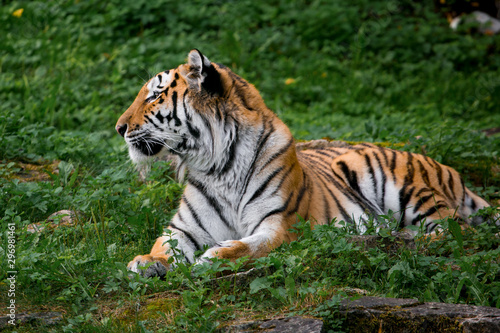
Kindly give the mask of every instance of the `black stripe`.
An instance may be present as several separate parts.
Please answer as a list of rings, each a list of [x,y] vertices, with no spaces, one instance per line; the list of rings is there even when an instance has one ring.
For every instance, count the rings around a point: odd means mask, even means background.
[[[145,117],[148,121],[150,123],[157,129],[161,131],[164,131],[163,128],[160,127],[156,124],[155,123],[149,116],[145,115],[144,114],[144,119]]]
[[[259,187],[254,193],[250,200],[248,201],[246,205],[250,204],[253,201],[259,197],[267,188],[269,184],[276,175],[281,172],[284,168],[284,166],[280,166],[282,167],[278,168],[266,178],[266,179]],[[285,175],[286,176],[282,178],[284,178],[287,176]]]
[[[326,220],[325,223],[330,224],[332,220],[329,204],[323,188],[323,187],[316,182],[316,178],[314,177],[310,177],[311,181],[316,185],[312,188],[318,188],[320,192],[321,196],[323,200],[324,216]],[[312,197],[312,192],[311,195]]]
[[[407,168],[407,173],[405,177],[405,184],[408,184],[413,183],[415,172],[415,168],[413,162],[413,154],[408,152],[406,154],[408,155]]]
[[[211,148],[211,152],[214,152],[215,148],[214,147],[214,139],[211,125],[208,119],[204,117],[204,116],[200,114],[200,116],[203,121],[203,123],[208,131],[208,132],[210,135]]]
[[[170,227],[176,229],[184,234],[188,239],[194,246],[196,250],[201,250],[202,248],[202,247],[190,233],[174,225],[172,221],[170,224]],[[184,220],[181,215],[178,211],[177,215],[180,221],[183,222],[184,222]]]
[[[289,176],[291,172],[296,165],[295,161],[287,170],[283,176],[279,183],[276,187],[276,189],[271,193],[271,197],[272,196],[278,192],[281,188],[281,187],[284,182]]]
[[[333,156],[332,155],[327,153],[323,151],[317,150],[313,150],[311,151],[317,154],[319,154],[323,156],[327,157],[331,159],[333,159]]]
[[[336,204],[338,209],[339,209],[344,221],[348,223],[356,224],[355,223],[355,222],[347,212],[340,202],[336,196],[335,197],[333,193],[327,186],[327,190],[329,191],[333,198]]]
[[[462,206],[465,206],[466,190],[464,182],[462,177],[460,177],[461,186],[462,190],[462,196],[461,203],[462,201]]]
[[[217,119],[218,121],[222,121],[223,117],[223,112],[222,112],[218,102],[216,100],[215,106]]]
[[[430,194],[430,195],[419,198],[418,202],[417,203],[414,208],[413,212],[416,213],[418,210],[419,212],[420,207],[426,203],[430,199],[434,197],[434,194]],[[418,198],[418,195],[417,196]]]
[[[453,200],[456,201],[456,197],[454,189],[454,181],[452,172],[448,169],[448,173],[449,177],[448,182],[448,186],[450,190]]]
[[[260,169],[259,171],[263,170],[264,169],[277,158],[287,152],[292,145],[294,141],[293,137],[290,138],[290,139],[285,146],[284,146],[277,152],[270,157],[263,165]]]
[[[419,166],[420,171],[420,175],[421,175],[425,183],[428,187],[432,187],[432,185],[431,185],[427,169],[425,167],[420,160],[417,160],[417,162]]]
[[[340,203],[338,199],[335,195],[331,190],[328,185],[320,176],[322,172],[323,171],[316,168],[311,164],[310,165],[310,170],[315,173],[318,177],[318,178],[327,190],[332,199],[334,200],[336,204],[338,209],[339,209],[344,221],[346,222],[353,223],[353,221],[344,208]],[[307,163],[312,163],[308,160],[306,160]],[[355,204],[359,205],[359,202],[355,202]],[[347,195],[345,196],[349,198],[348,199],[352,201]],[[339,187],[337,185],[333,184],[334,186]],[[341,192],[343,192],[342,189]]]
[[[378,155],[374,151],[373,154],[375,157],[377,161],[381,175],[382,175],[382,192],[380,200],[381,211],[385,213],[385,196],[387,177],[382,165],[381,161]]]
[[[327,224],[330,224],[332,220],[332,218],[328,201],[327,202],[326,196],[322,187],[319,187],[323,201],[324,209],[324,214],[326,221]]]
[[[414,180],[415,171],[413,163],[413,154],[408,152],[407,153],[408,159],[406,164],[407,172],[404,178],[404,183],[399,193],[399,197],[400,211],[402,211],[401,216],[400,224],[400,228],[404,228],[405,222],[406,210],[409,202],[411,199],[412,195],[416,188],[412,186],[408,191],[408,187],[413,184]]]
[[[288,212],[287,216],[290,216],[297,212],[298,212],[300,204],[307,189],[307,184],[305,172],[303,170],[303,179],[302,186],[297,196],[294,208]],[[302,217],[307,218],[308,212],[306,212],[305,216]]]
[[[442,187],[443,193],[445,198],[449,200],[452,200],[452,196],[447,186],[448,185],[443,182]],[[444,178],[443,179],[444,181]]]
[[[425,187],[421,188],[415,195],[416,197],[420,197],[421,194],[425,192],[433,192],[431,188]]]
[[[469,196],[471,203],[470,207],[475,213],[475,211],[477,207],[477,205],[474,199],[475,198],[473,198]]]
[[[193,264],[193,261],[187,256],[183,250],[179,251],[181,252],[181,255],[190,265]]]
[[[327,163],[324,159],[311,153],[311,151],[301,151],[303,152],[299,152],[299,156],[304,158],[310,162],[314,162],[314,165],[312,165],[312,169],[318,167],[318,165],[322,165],[320,166],[323,167],[328,170],[332,170],[332,168],[331,164]]]
[[[183,94],[182,101],[183,99],[183,106],[187,121],[191,121],[192,117],[190,113],[188,111],[186,104],[186,98],[188,91],[187,89],[186,89]]]
[[[343,186],[333,179],[333,181],[338,190],[342,191],[343,194],[347,197],[353,202],[359,205],[363,210],[367,210],[373,215],[379,215],[384,212],[380,212],[380,208],[373,205],[373,203],[368,200],[360,191],[356,191],[348,184],[344,182],[342,177],[333,170],[333,174],[344,183],[345,186]],[[350,191],[346,190],[345,188],[352,190]]]
[[[175,90],[172,94],[173,111],[172,114],[173,118],[175,121],[175,126],[180,126],[181,124],[181,122],[177,115],[177,93]]]
[[[232,71],[228,71],[228,73],[231,77],[233,81],[233,86],[235,82],[236,81],[242,85],[246,87],[248,84],[244,79],[237,75],[233,72]],[[217,64],[223,68],[227,68],[227,67],[221,64]]]
[[[346,152],[341,152],[337,150],[340,149],[346,149],[346,147],[335,148],[333,147],[324,147],[326,148],[321,148],[318,150],[325,150],[334,154],[338,156],[343,154]]]
[[[205,233],[211,236],[210,234],[205,228],[199,216],[186,197],[183,195],[182,199],[188,208],[189,211],[196,223]]]
[[[400,223],[399,228],[402,229],[405,225],[405,223],[406,209],[409,202],[416,187],[412,187],[408,192],[406,192],[407,186],[404,186],[400,189],[399,194],[399,200],[401,215]]]
[[[262,120],[262,129],[260,133],[259,138],[257,142],[257,147],[254,153],[254,155],[244,182],[244,185],[242,193],[245,194],[250,180],[253,176],[255,172],[255,165],[260,155],[262,150],[270,136],[274,131],[274,127],[271,122],[271,128],[266,132],[267,128],[266,127],[266,120],[264,117]]]
[[[172,88],[176,87],[177,83],[176,80],[173,80],[170,85],[171,89]]]
[[[436,161],[432,159],[430,159],[434,165],[437,173],[437,177],[439,181],[439,183],[442,187],[443,181],[443,174],[442,169],[439,163]]]
[[[345,162],[341,161],[338,161],[336,165],[340,166],[341,170],[344,174],[349,184],[352,189],[359,193],[361,193],[357,177],[357,172],[353,170],[351,171]]]
[[[423,214],[420,214],[411,221],[411,224],[414,225],[419,221],[433,214],[439,210],[441,208],[447,208],[447,206],[443,204],[439,204],[441,205],[434,205]]]
[[[379,148],[379,152],[383,155],[385,162],[385,163],[388,167],[389,163],[388,158],[386,153],[387,151],[387,149],[381,147],[377,147]]]
[[[432,233],[434,230],[439,224],[431,222],[428,224],[427,223],[426,230],[427,228],[427,233]],[[432,224],[432,226],[430,226],[430,229],[429,226],[430,225]]]
[[[239,87],[235,86],[235,88],[233,91],[240,100],[244,108],[245,108],[250,111],[254,111],[254,109],[248,105],[247,101],[245,97],[245,92],[240,91]]]
[[[330,166],[326,164],[329,171],[333,173],[338,179],[342,180],[343,185],[338,182],[334,177],[323,170],[318,168],[318,165],[321,165],[321,163],[327,163],[320,159],[316,159],[316,157],[312,155],[308,155],[316,164],[311,169],[319,171],[321,175],[327,179],[331,183],[348,198],[352,202],[360,206],[364,210],[368,210],[371,214],[378,215],[377,209],[361,194],[363,193],[356,192],[351,188],[348,187],[341,176],[334,171]]]
[[[200,132],[198,128],[192,126],[190,121],[188,121],[186,122],[188,130],[190,133],[195,139],[199,139],[200,135]]]
[[[304,158],[304,161],[308,162],[310,164],[311,168],[312,171],[320,170],[322,171],[324,176],[326,177],[330,180],[335,181],[331,175],[330,175],[325,171],[332,172],[333,172],[332,166],[329,164],[323,159],[313,154],[302,152],[300,155],[301,158]]]
[[[397,154],[396,151],[392,150],[391,149],[392,155],[391,164],[390,166],[390,170],[393,176],[393,180],[395,184],[396,182],[396,176],[395,172],[396,166],[396,158]]]
[[[293,190],[288,197],[284,205],[279,208],[273,210],[267,213],[257,224],[253,229],[250,235],[253,235],[254,233],[262,223],[264,220],[273,215],[281,213],[285,211],[288,205],[293,194]]]
[[[222,175],[226,173],[231,169],[234,164],[235,159],[236,155],[236,149],[239,142],[238,131],[238,126],[237,124],[234,130],[234,136],[235,136],[232,141],[229,150],[227,160],[220,172],[219,175]]]
[[[163,124],[164,118],[161,113],[161,111],[158,111],[155,115],[155,116],[160,122],[161,123]]]
[[[229,229],[234,230],[234,229],[229,223],[226,218],[222,215],[222,208],[215,198],[209,195],[204,185],[194,179],[188,178],[188,183],[190,184],[195,188],[201,193],[216,212],[221,220]]]

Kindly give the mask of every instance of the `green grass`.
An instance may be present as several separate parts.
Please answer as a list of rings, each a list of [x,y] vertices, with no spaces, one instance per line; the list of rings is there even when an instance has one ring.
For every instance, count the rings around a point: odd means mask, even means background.
[[[209,280],[228,267],[219,262],[191,274],[193,267],[181,267],[163,280],[128,279],[125,265],[135,254],[148,252],[154,240],[173,215],[182,189],[164,164],[155,163],[146,183],[141,182],[128,157],[123,140],[113,131],[116,120],[132,102],[143,83],[157,72],[180,65],[191,48],[198,48],[212,60],[229,66],[238,74],[255,84],[269,105],[290,127],[297,139],[329,138],[405,145],[402,149],[426,154],[464,174],[467,185],[492,202],[498,202],[500,185],[499,165],[500,135],[486,137],[482,130],[500,126],[500,38],[480,35],[465,27],[457,32],[450,31],[442,14],[435,12],[431,2],[397,1],[217,1],[199,0],[194,2],[133,0],[85,1],[14,1],[0,7],[0,231],[2,235],[0,247],[0,304],[7,304],[7,223],[16,223],[16,300],[19,312],[53,309],[65,312],[64,322],[52,330],[143,332],[158,329],[169,331],[212,331],[217,325],[243,316],[256,317],[271,314],[311,314],[325,319],[332,328],[341,323],[335,318],[335,306],[344,287],[365,288],[370,294],[500,307],[499,240],[490,236],[499,230],[485,225],[462,236],[446,231],[444,239],[430,244],[421,243],[418,251],[403,250],[392,255],[376,249],[365,252],[345,241],[348,231],[325,226],[310,232],[304,223],[302,241],[283,246],[255,265],[267,273],[243,287],[229,281],[213,283]],[[77,225],[34,234],[25,231],[29,224],[44,221],[52,212],[68,208],[81,212]],[[48,170],[50,181],[19,182],[22,163],[37,164]],[[48,164],[60,159],[59,174],[53,172]],[[12,15],[19,8],[25,9],[20,17]],[[228,265],[233,272],[242,267]]]

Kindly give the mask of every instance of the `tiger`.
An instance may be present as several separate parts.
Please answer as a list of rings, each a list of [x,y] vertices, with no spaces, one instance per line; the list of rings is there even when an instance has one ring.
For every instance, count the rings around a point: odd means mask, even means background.
[[[127,266],[129,270],[147,277],[156,276],[162,277],[180,262],[198,265],[216,258],[233,260],[246,257],[250,260],[265,256],[283,243],[297,239],[297,233],[291,231],[299,216],[314,225],[350,223],[363,233],[370,218],[393,213],[400,228],[415,225],[430,233],[440,228],[438,221],[450,217],[475,225],[482,221],[468,217],[490,204],[467,188],[457,171],[423,155],[380,147],[370,143],[334,147],[321,146],[303,150],[297,148],[291,131],[267,106],[256,88],[224,65],[212,62],[197,49],[189,51],[187,62],[174,69],[158,73],[144,85],[131,105],[118,120],[115,130],[125,139],[131,160],[136,163],[163,156],[175,156],[177,172],[185,176],[185,186],[178,209],[165,233],[158,237],[150,253],[136,256]],[[174,255],[170,240],[175,240],[177,244]]]

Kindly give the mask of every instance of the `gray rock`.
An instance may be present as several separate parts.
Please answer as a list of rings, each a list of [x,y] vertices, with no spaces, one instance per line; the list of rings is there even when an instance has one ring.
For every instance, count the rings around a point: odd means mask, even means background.
[[[351,332],[377,332],[381,330],[385,332],[462,332],[471,333],[475,332],[494,333],[500,332],[500,309],[489,307],[440,303],[421,303],[416,300],[375,297],[363,297],[356,300],[343,300],[339,308],[341,317],[345,318],[345,327]]]
[[[239,324],[225,327],[220,330],[222,332],[232,333],[249,332],[273,332],[277,333],[282,332],[305,333],[320,333],[323,328],[323,321],[320,319],[295,316],[287,318],[274,319],[263,321],[257,321]]]
[[[352,300],[346,299],[342,300],[340,306],[340,310],[343,311],[355,308],[382,309],[403,308],[416,305],[423,304],[417,300],[413,299],[390,298],[378,297],[373,297],[363,297],[358,299]]]
[[[38,313],[30,313],[32,314],[24,313],[20,313],[16,314],[15,318],[15,327],[16,327],[21,324],[29,324],[39,326],[47,326],[54,325],[58,323],[62,320],[62,314],[59,312],[42,312]],[[9,327],[14,327],[14,325],[9,324],[9,320],[12,319],[8,316],[2,316],[0,319],[0,329],[8,328]]]

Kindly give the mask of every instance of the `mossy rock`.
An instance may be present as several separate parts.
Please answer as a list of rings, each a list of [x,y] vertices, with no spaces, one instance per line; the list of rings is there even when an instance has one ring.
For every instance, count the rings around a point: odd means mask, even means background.
[[[140,320],[144,320],[148,319],[161,317],[161,313],[170,313],[179,309],[181,305],[178,299],[161,298],[157,298],[148,302],[145,307],[142,307],[139,311],[138,316]]]

